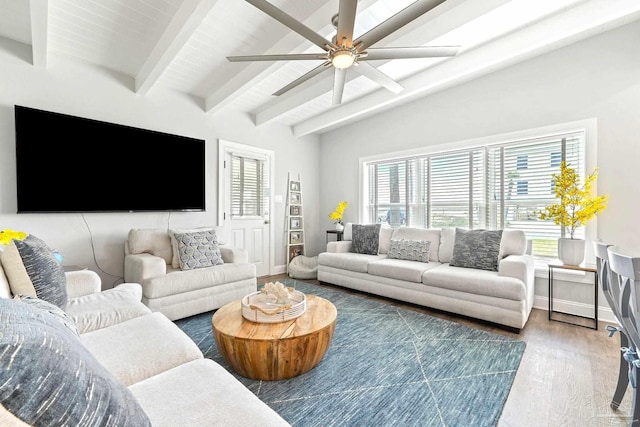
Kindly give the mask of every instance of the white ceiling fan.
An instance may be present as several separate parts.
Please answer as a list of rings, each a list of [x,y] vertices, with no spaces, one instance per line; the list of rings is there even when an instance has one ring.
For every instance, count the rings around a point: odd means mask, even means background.
[[[373,66],[364,62],[371,60],[387,60],[413,58],[447,57],[456,55],[460,46],[430,46],[371,48],[374,44],[447,0],[418,0],[361,36],[354,40],[353,33],[356,18],[357,0],[340,0],[338,13],[332,17],[332,23],[337,30],[336,35],[331,42],[265,0],[245,0],[325,51],[321,53],[234,56],[226,57],[229,62],[303,60],[324,60],[323,63],[273,94],[279,96],[326,70],[334,68],[333,105],[341,104],[348,69],[352,69],[382,86],[395,93],[399,93],[403,88],[400,84]]]

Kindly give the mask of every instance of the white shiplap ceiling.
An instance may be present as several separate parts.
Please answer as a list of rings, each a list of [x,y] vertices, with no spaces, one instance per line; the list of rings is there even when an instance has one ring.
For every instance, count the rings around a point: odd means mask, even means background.
[[[404,85],[404,89],[396,95],[353,71],[349,71],[342,104],[331,107],[333,73],[327,70],[277,98],[273,93],[322,63],[318,61],[231,63],[225,57],[241,55],[320,52],[319,48],[245,1],[239,0],[0,0],[0,36],[32,46],[34,67],[47,67],[47,59],[55,55],[109,69],[135,78],[135,91],[142,96],[158,87],[167,87],[202,100],[203,110],[210,115],[230,108],[251,115],[257,127],[273,121],[291,126],[295,135],[323,132],[507,66],[636,20],[640,17],[640,0],[448,0],[377,43],[374,47],[441,45],[461,45],[458,55],[451,58],[374,61],[367,62]],[[340,0],[269,0],[274,5],[329,40],[335,32],[329,20],[338,10]],[[359,0],[354,35],[361,35],[409,5],[414,0]]]

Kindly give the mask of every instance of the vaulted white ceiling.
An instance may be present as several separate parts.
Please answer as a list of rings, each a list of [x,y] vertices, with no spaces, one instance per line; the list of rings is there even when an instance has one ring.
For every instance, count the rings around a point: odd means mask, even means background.
[[[640,0],[447,0],[377,43],[374,47],[460,45],[460,52],[452,58],[406,59],[368,62],[405,87],[397,95],[350,69],[341,105],[332,106],[333,73],[323,72],[277,98],[272,94],[320,64],[322,60],[307,61],[231,63],[225,57],[242,55],[322,52],[320,48],[243,0],[0,0],[0,36],[33,46],[33,66],[46,68],[49,58],[55,55],[109,69],[135,78],[135,91],[142,96],[159,87],[166,87],[202,100],[203,110],[210,115],[229,108],[251,115],[257,127],[273,121],[291,126],[295,135],[323,132],[466,81],[515,63],[631,22],[640,18]],[[339,0],[269,0],[272,4],[327,39],[336,34],[330,19],[338,10]],[[354,37],[361,35],[411,4],[414,0],[358,0]]]

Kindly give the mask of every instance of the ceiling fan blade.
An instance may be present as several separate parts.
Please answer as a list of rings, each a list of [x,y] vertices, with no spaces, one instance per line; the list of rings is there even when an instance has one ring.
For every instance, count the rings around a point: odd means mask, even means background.
[[[455,56],[459,50],[461,46],[428,46],[424,47],[404,47],[382,48],[370,48],[366,50],[367,55],[359,58],[358,61],[375,60],[391,60],[396,59],[419,58],[444,57]]]
[[[301,84],[324,71],[331,68],[327,66],[332,63],[328,61],[306,73],[300,77],[279,90],[272,95],[279,96],[283,94]]]
[[[376,68],[371,65],[364,63],[359,63],[358,67],[350,67],[354,70],[366,77],[396,94],[401,92],[405,88],[394,80]]]
[[[263,61],[299,60],[327,60],[327,54],[317,53],[319,54],[286,54],[264,55],[231,56],[227,57],[227,61],[232,62]]]
[[[335,45],[311,29],[276,7],[264,0],[246,0],[246,1],[281,23],[323,49],[328,51],[328,46],[335,47]]]
[[[336,39],[336,43],[338,46],[353,47],[353,34],[355,23],[357,4],[357,0],[340,0],[338,16],[338,22]]]
[[[341,69],[335,68],[333,93],[332,106],[340,105],[342,101],[342,98],[346,81],[347,69]]]
[[[360,52],[419,17],[430,10],[445,2],[445,0],[418,0],[399,12],[366,33],[354,41],[354,45],[361,44],[358,48]]]

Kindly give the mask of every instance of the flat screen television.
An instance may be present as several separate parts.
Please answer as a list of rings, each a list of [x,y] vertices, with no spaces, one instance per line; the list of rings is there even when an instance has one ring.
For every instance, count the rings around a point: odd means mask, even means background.
[[[15,105],[17,195],[17,213],[179,211],[205,211],[205,140],[154,131]]]

